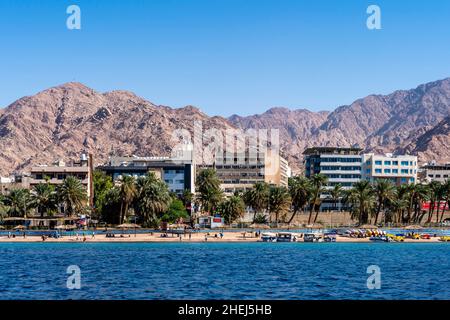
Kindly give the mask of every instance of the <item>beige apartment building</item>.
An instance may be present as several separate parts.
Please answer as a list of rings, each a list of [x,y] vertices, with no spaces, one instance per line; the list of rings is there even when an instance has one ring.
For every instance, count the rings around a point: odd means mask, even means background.
[[[90,169],[86,155],[82,155],[79,161],[76,161],[67,166],[65,162],[60,160],[55,162],[50,165],[45,165],[35,166],[31,168],[29,176],[23,179],[23,185],[31,189],[36,185],[43,183],[48,183],[57,187],[63,183],[64,179],[70,176],[76,177],[86,189],[87,197],[89,198],[91,189],[90,180]]]
[[[395,156],[391,154],[379,155],[370,153],[362,155],[362,176],[364,180],[375,181],[378,179],[386,179],[391,181],[397,185],[415,183],[417,183],[418,167],[417,156],[407,155],[397,155]]]
[[[291,170],[286,159],[278,155],[274,155],[267,152],[258,152],[250,156],[248,153],[235,155],[234,157],[226,156],[212,164],[207,164],[197,165],[197,171],[208,168],[215,168],[218,177],[221,181],[221,187],[226,195],[231,195],[235,192],[243,192],[252,188],[255,183],[260,182],[265,182],[271,185],[288,187],[288,179],[291,174]]]

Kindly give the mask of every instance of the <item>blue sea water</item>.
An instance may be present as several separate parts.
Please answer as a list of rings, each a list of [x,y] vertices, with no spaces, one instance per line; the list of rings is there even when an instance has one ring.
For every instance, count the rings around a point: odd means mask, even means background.
[[[0,299],[450,299],[450,245],[445,243],[420,243],[416,244],[380,243],[169,243],[0,243]],[[81,271],[81,289],[69,290],[66,285],[69,265],[78,265]],[[381,271],[381,288],[370,290],[367,286],[367,268],[371,265],[378,265]]]

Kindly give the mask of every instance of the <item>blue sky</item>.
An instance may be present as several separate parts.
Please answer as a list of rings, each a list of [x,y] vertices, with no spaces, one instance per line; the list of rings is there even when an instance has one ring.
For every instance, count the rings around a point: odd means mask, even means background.
[[[313,110],[330,110],[371,93],[389,93],[397,89],[409,89],[419,84],[450,77],[450,1],[399,1],[374,1],[228,0],[104,0],[100,1],[64,0],[0,0],[0,107],[5,107],[18,98],[69,81],[79,81],[101,92],[117,89],[130,90],[154,103],[176,107],[195,105],[211,115],[251,114],[263,112],[271,107],[306,108]],[[68,30],[66,26],[66,7],[75,3],[81,7],[82,30]],[[366,26],[366,9],[372,3],[381,7],[382,30],[368,30]]]

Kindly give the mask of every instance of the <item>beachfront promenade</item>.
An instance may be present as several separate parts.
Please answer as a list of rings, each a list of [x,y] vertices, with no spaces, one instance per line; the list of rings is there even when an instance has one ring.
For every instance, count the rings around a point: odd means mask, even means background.
[[[20,235],[13,238],[8,238],[8,236],[0,236],[0,242],[50,242],[71,243],[130,243],[134,242],[165,243],[195,243],[204,242],[209,243],[213,242],[218,243],[235,242],[233,243],[256,242],[261,241],[260,236],[255,236],[255,232],[247,232],[244,237],[244,231],[231,231],[223,232],[221,238],[220,231],[214,232],[203,232],[193,233],[179,236],[169,234],[165,237],[160,236],[164,233],[141,233],[135,234],[131,233],[121,235],[116,233],[115,237],[108,237],[103,233],[97,233],[92,238],[92,231],[85,231],[83,237],[83,232],[79,233],[78,237],[74,235],[57,238],[47,238],[43,241],[41,236],[28,236],[24,237]],[[336,235],[336,242],[347,243],[351,242],[358,243],[365,243],[370,242],[369,237],[363,238],[355,238]],[[426,243],[439,242],[439,236],[435,237],[432,236],[430,239],[404,239],[403,243]],[[298,243],[304,243],[303,239],[299,238]]]

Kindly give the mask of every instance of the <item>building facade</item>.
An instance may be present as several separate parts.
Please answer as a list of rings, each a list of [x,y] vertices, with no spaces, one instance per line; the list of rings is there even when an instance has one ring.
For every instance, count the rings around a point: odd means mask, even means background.
[[[339,184],[345,190],[352,188],[355,183],[361,180],[361,176],[362,156],[360,155],[361,149],[357,147],[315,147],[304,150],[305,176],[309,178],[319,173],[327,176],[328,180],[326,187],[329,190]],[[341,210],[345,209],[341,200],[336,205],[331,198],[329,193],[326,192],[320,195],[322,200],[321,206],[321,210],[332,210],[334,209]]]
[[[397,155],[395,156],[391,154],[377,155],[371,153],[363,155],[363,164],[362,173],[363,179],[373,182],[379,179],[384,179],[389,180],[396,185],[416,183],[418,171],[417,156],[405,155]]]
[[[216,153],[216,162],[211,164],[202,164],[197,166],[197,170],[200,171],[209,168],[214,168],[218,177],[221,182],[221,188],[226,195],[231,195],[235,192],[243,192],[252,188],[255,183],[264,182],[270,185],[287,187],[291,170],[286,159],[278,155],[274,155],[268,152],[256,152],[251,155],[247,153],[237,153],[232,156],[224,154],[220,160]]]
[[[360,181],[361,177],[362,156],[360,154],[361,150],[360,148],[322,147],[312,147],[314,148],[309,148],[304,151],[305,176],[309,178],[316,174],[321,173],[328,177],[328,182],[327,187],[331,188],[338,184],[339,184],[345,189],[351,188],[356,182]]]
[[[450,177],[450,163],[442,164],[438,164],[435,162],[431,162],[433,163],[426,164],[420,168],[419,173],[419,179],[420,181],[425,183],[429,183],[433,181],[437,181],[441,183],[445,183]]]
[[[309,178],[316,174],[320,173],[328,177],[326,188],[329,190],[340,183],[344,190],[352,188],[356,182],[361,181],[362,179],[374,182],[379,179],[384,179],[392,181],[395,185],[408,184],[417,182],[418,167],[417,162],[417,157],[408,155],[395,155],[390,154],[382,155],[378,155],[371,153],[361,154],[361,149],[357,147],[315,147],[304,150],[305,176]],[[332,200],[329,193],[325,192],[321,196],[322,201],[321,210],[331,210],[336,207]],[[339,203],[338,208],[345,209],[343,205]]]
[[[133,176],[137,178],[141,176],[145,176],[148,172],[153,172],[156,176],[167,184],[169,190],[179,195],[183,194],[184,190],[188,190],[194,192],[195,167],[191,161],[174,160],[167,157],[139,157],[135,156],[127,157],[119,157],[116,156],[110,157],[109,162],[105,165],[99,166],[97,169],[101,170],[112,177],[113,181],[118,181],[122,176],[127,175]]]

